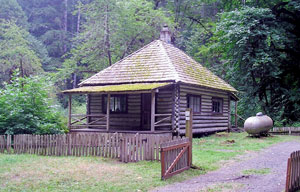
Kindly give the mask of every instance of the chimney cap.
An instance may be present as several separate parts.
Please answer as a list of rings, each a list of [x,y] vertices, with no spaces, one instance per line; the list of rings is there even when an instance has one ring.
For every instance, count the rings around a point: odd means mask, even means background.
[[[161,40],[167,43],[171,43],[171,32],[170,32],[167,24],[164,24],[162,29],[160,33],[160,40]]]

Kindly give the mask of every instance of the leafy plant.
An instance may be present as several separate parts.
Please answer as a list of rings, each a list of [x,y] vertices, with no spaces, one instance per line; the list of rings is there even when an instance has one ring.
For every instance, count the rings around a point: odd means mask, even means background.
[[[63,121],[62,115],[58,113],[56,108],[52,105],[51,100],[48,95],[48,91],[51,85],[47,79],[43,77],[17,77],[17,74],[15,73],[12,79],[10,84],[5,84],[3,89],[0,89],[0,134],[47,134],[62,133],[66,131],[65,123]]]

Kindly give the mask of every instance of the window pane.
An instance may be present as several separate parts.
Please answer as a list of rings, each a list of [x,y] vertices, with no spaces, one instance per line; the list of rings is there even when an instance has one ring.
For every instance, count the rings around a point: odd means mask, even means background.
[[[188,99],[189,103],[188,104],[188,108],[190,108],[194,111],[192,112],[200,112],[200,104],[201,106],[200,100],[201,100],[200,96],[189,96]]]
[[[114,97],[110,97],[110,110],[114,112],[115,111],[114,106]]]
[[[220,99],[213,99],[212,102],[212,112],[218,113],[222,113],[222,100]]]

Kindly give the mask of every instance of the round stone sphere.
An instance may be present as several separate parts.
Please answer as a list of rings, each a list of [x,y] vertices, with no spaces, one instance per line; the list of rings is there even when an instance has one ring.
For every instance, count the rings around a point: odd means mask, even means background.
[[[260,112],[255,115],[257,116],[248,117],[244,123],[244,128],[247,133],[253,135],[259,135],[266,134],[273,126],[273,121],[269,116],[261,114],[263,113],[261,112]]]

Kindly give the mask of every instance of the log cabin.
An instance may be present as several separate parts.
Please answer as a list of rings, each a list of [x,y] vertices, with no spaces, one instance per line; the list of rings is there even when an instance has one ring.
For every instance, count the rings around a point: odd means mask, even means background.
[[[185,112],[187,108],[191,108],[193,115],[193,134],[210,132],[225,131],[229,129],[231,125],[231,116],[230,103],[238,100],[235,94],[237,90],[197,62],[181,50],[171,44],[171,33],[165,25],[160,34],[160,40],[155,40],[119,61],[87,79],[80,83],[78,88],[62,91],[69,96],[69,118],[68,125],[71,132],[114,132],[147,133],[156,134],[160,133],[185,134],[186,121]],[[87,96],[86,109],[86,114],[72,114],[71,106],[73,94],[84,94]]]

